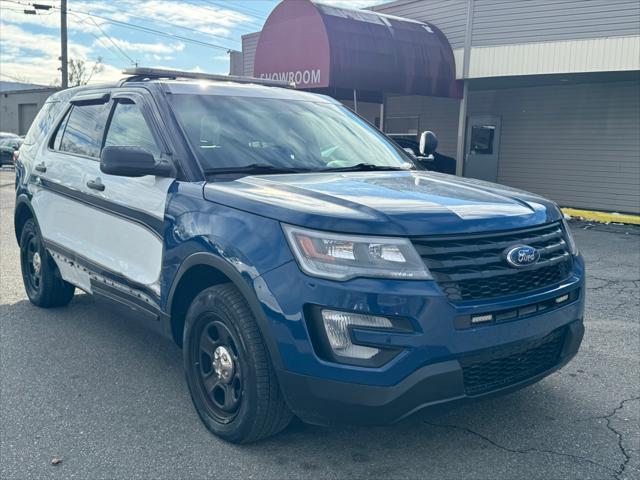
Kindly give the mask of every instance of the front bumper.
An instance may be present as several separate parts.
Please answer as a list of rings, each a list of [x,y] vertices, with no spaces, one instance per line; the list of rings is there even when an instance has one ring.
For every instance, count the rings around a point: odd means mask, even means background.
[[[306,422],[314,424],[349,423],[383,424],[396,422],[419,410],[432,407],[451,406],[473,400],[507,393],[532,384],[559,369],[571,360],[577,354],[584,332],[582,321],[578,320],[568,325],[561,354],[556,364],[550,368],[512,384],[478,395],[468,395],[465,391],[462,366],[458,360],[451,360],[422,367],[395,385],[386,387],[349,383],[296,374],[288,371],[281,371],[279,377],[287,401],[296,415]]]
[[[422,408],[509,392],[535,382],[566,364],[577,352],[583,336],[584,290],[584,266],[581,258],[575,258],[574,273],[567,281],[546,290],[491,302],[451,304],[434,282],[357,279],[346,282],[336,282],[308,277],[302,273],[293,261],[255,279],[254,286],[277,351],[271,352],[285,400],[294,413],[309,423],[355,422],[374,423],[394,422]],[[305,310],[308,305],[379,315],[402,317],[411,320],[415,332],[399,334],[354,329],[352,337],[366,344],[402,348],[402,352],[386,364],[376,368],[347,365],[328,361],[318,356],[311,342]],[[519,376],[507,385],[496,383],[490,390],[479,392],[465,386],[464,365],[469,359],[498,357],[506,351],[512,351],[560,331],[564,334],[560,351],[552,364],[525,377]],[[578,299],[559,308],[499,324],[460,329],[456,327],[456,320],[462,316],[522,307],[576,291],[580,293]]]

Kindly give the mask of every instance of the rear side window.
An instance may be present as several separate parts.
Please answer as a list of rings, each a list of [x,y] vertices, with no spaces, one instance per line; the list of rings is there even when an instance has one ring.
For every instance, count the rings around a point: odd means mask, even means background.
[[[105,104],[90,104],[88,105],[74,105],[68,118],[62,136],[60,143],[59,150],[65,152],[99,159],[106,112]]]
[[[160,150],[146,121],[138,106],[134,103],[128,100],[121,100],[116,103],[112,118],[105,139],[105,146],[134,146],[145,150],[157,156],[160,154]]]

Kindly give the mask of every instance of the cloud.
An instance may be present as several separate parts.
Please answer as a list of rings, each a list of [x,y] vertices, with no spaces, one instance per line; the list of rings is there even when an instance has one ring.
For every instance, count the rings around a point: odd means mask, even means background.
[[[170,45],[159,42],[160,43],[146,43],[130,42],[126,40],[115,38],[110,39],[104,36],[97,38],[93,45],[101,47],[116,45],[123,50],[127,52],[138,52],[154,54],[168,54],[183,51],[185,47],[185,43],[179,42]]]
[[[230,37],[233,29],[240,25],[257,21],[232,8],[232,4],[228,7],[210,5],[197,2],[176,2],[169,0],[120,0],[116,2],[82,1],[74,1],[69,6],[68,13],[69,31],[100,34],[100,28],[107,31],[114,25],[104,18],[125,22],[150,25],[154,22],[161,22],[152,27],[161,30],[166,29],[168,23],[217,36]],[[24,15],[21,6],[16,4],[16,8],[10,9],[2,8],[2,20],[7,23],[24,24],[59,30],[60,26],[60,17],[58,8],[36,15]],[[93,18],[86,14],[91,12]],[[100,24],[99,29],[94,23]]]
[[[57,58],[60,54],[60,42],[59,37],[52,35],[35,33],[23,29],[17,25],[0,23],[0,33],[2,37],[2,43],[0,49],[3,56],[6,48],[7,53],[11,55],[15,55],[25,51],[36,52]],[[69,56],[73,57],[86,58],[92,48],[69,41],[68,48]],[[27,59],[29,55],[26,55]]]
[[[203,33],[222,36],[231,39],[232,32],[240,25],[247,29],[248,24],[257,22],[244,14],[233,10],[233,4],[219,6],[192,1],[178,3],[166,0],[120,0],[116,2],[105,2],[94,0],[75,0],[69,4],[69,57],[93,62],[100,56],[108,59],[104,69],[92,82],[120,78],[122,68],[130,63],[114,48],[114,43],[131,57],[144,63],[159,62],[169,63],[185,55],[185,43],[171,40],[160,41],[151,33],[133,32],[124,26],[110,23],[106,18],[213,42],[207,36],[177,28],[172,28],[170,24],[197,30]],[[22,7],[6,8],[4,2],[0,17],[0,68],[35,83],[49,84],[59,79],[59,68],[60,42],[59,38],[60,18],[58,9],[36,15],[23,15]],[[223,58],[213,58],[220,63]],[[91,17],[82,12],[91,12]]]
[[[71,12],[75,11],[77,15],[84,16],[81,12],[87,12],[123,22],[130,22],[140,24],[158,22],[152,28],[161,29],[166,29],[169,24],[195,30],[217,36],[230,37],[232,29],[241,24],[250,22],[251,18],[231,8],[212,6],[196,2],[178,2],[163,0],[123,0],[116,2],[74,2]]]
[[[0,23],[0,33],[2,37],[2,43],[0,47],[0,63],[3,71],[10,72],[14,76],[27,79],[31,82],[41,84],[51,84],[60,78],[59,68],[60,42],[59,37],[52,35],[31,32],[12,24]],[[69,57],[92,62],[92,47],[73,42],[70,42],[68,46]],[[110,80],[122,77],[121,68],[105,63],[103,72],[91,82]]]

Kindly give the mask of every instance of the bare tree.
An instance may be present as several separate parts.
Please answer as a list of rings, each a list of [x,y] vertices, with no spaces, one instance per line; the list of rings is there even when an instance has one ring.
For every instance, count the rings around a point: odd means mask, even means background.
[[[102,62],[102,57],[98,57],[96,61],[92,64],[89,63],[81,59],[70,59],[68,63],[69,86],[75,86],[86,85],[92,78],[96,74],[100,73],[104,70],[104,66]]]

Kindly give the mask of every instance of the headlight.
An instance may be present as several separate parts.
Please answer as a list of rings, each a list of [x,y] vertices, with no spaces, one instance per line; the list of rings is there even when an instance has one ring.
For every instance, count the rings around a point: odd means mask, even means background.
[[[562,220],[563,228],[565,234],[565,238],[569,251],[573,255],[578,255],[578,250],[575,241],[567,220],[563,218]]]
[[[376,237],[338,234],[312,230],[286,225],[282,225],[295,257],[302,270],[309,275],[318,277],[344,281],[357,277],[368,277],[402,279],[432,279],[430,274],[410,241],[406,238]]]

